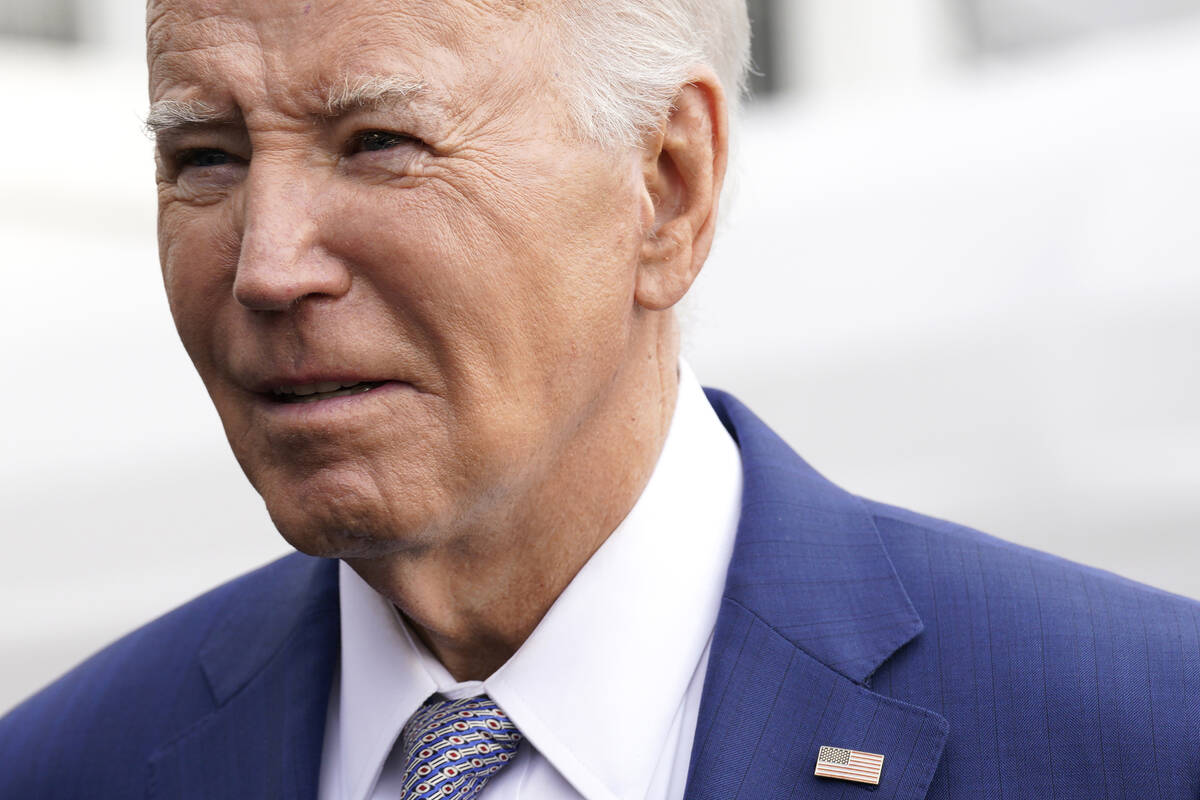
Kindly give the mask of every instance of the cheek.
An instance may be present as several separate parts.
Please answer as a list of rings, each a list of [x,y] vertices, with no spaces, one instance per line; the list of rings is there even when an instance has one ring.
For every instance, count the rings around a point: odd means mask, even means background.
[[[536,291],[542,295],[537,299],[552,317],[545,322],[555,328],[551,342],[558,339],[576,355],[616,350],[622,348],[635,308],[634,297],[640,240],[637,234],[637,208],[628,186],[615,181],[595,181],[593,191],[570,193],[546,210],[524,243],[532,257],[549,255],[539,273],[531,276]]]
[[[177,330],[186,349],[199,369],[210,363],[208,340],[216,329],[215,320],[223,301],[232,299],[232,283],[236,267],[238,247],[226,215],[218,209],[167,208],[159,212],[159,248],[164,287]]]
[[[481,208],[442,184],[407,190],[357,192],[342,200],[326,219],[324,237],[330,250],[354,269],[362,290],[375,294],[403,331],[418,338],[421,345],[438,360],[451,386],[470,376],[462,374],[468,360],[476,365],[485,356],[499,358],[516,330],[532,323],[540,301],[535,296],[538,280],[551,272],[535,261],[511,220],[502,232],[491,217],[493,210]]]

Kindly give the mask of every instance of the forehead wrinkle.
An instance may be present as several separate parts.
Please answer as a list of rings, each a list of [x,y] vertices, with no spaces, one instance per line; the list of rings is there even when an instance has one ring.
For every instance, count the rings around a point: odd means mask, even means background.
[[[295,63],[284,59],[291,57],[289,37],[277,42],[263,42],[253,17],[230,13],[226,0],[152,0],[149,29],[152,95],[167,87],[206,88],[220,95],[232,92],[243,112],[232,121],[241,122],[266,101],[294,119],[343,116],[348,111],[423,105],[456,120],[472,111],[443,90],[436,91],[412,72],[391,74],[392,48],[385,45],[375,66],[366,60],[366,53],[380,49],[377,35],[373,40],[370,35],[388,27],[374,24],[376,17],[403,17],[408,23],[401,33],[411,33],[454,54],[476,56],[485,34],[513,34],[511,24],[557,0],[414,0],[401,11],[385,0],[382,9],[369,3],[330,5],[335,20],[322,25],[324,30],[354,22],[348,29],[367,39],[344,43],[323,64],[290,75],[291,91],[281,91],[278,72],[286,75]],[[246,91],[260,84],[275,86],[269,98],[246,96]],[[412,50],[411,42],[385,40],[402,59]],[[221,55],[236,47],[244,57],[235,62]],[[244,81],[225,74],[230,64],[236,65]],[[368,73],[361,78],[346,61],[355,62]],[[449,14],[446,5],[467,14]],[[196,8],[205,8],[207,15],[197,17]],[[263,80],[253,80],[251,73],[262,73]],[[152,125],[167,131],[173,126]]]
[[[201,13],[201,9],[188,8],[189,3],[184,3],[184,8],[170,7],[165,3],[157,3],[153,9],[148,9],[146,30],[147,62],[151,70],[152,79],[158,61],[163,57],[177,57],[181,55],[200,53],[206,50],[221,49],[232,44],[258,44],[257,33],[251,22],[229,13],[218,13],[217,8],[207,13]]]
[[[553,4],[554,0],[469,0],[469,4],[484,10],[494,12],[509,18],[517,18],[530,11],[539,10]]]

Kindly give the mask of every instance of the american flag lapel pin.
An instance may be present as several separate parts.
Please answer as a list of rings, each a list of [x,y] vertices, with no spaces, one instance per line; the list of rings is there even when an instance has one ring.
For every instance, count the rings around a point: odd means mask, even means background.
[[[819,751],[815,772],[816,776],[845,780],[874,785],[878,785],[884,759],[882,755],[835,747],[822,746]]]

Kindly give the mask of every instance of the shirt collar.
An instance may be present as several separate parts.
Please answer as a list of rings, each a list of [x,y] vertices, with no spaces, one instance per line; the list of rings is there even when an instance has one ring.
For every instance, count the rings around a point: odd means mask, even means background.
[[[393,606],[376,592],[342,561],[339,566],[341,633],[341,658],[336,721],[342,796],[356,800],[367,798],[401,730],[409,718],[437,688],[435,678],[430,674]]]
[[[717,616],[740,509],[742,476],[737,448],[708,403],[692,371],[681,362],[678,400],[668,435],[653,474],[632,510],[569,584],[517,653],[482,685],[539,752],[587,799],[644,796],[662,754],[671,726],[710,637]],[[480,684],[455,684],[445,669],[409,633],[392,606],[342,564],[342,663],[339,721],[342,763],[349,797],[365,797],[407,718],[435,691],[457,696],[478,693]]]

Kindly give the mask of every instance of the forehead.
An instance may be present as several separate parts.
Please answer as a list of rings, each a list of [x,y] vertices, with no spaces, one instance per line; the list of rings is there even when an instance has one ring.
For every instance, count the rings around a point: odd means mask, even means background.
[[[278,94],[295,90],[300,85],[330,85],[346,74],[390,72],[422,73],[441,70],[448,83],[455,72],[486,71],[485,63],[535,32],[536,11],[550,0],[151,0],[147,13],[147,45],[151,94],[154,99],[185,85],[220,90],[234,85],[248,91],[255,87]]]

